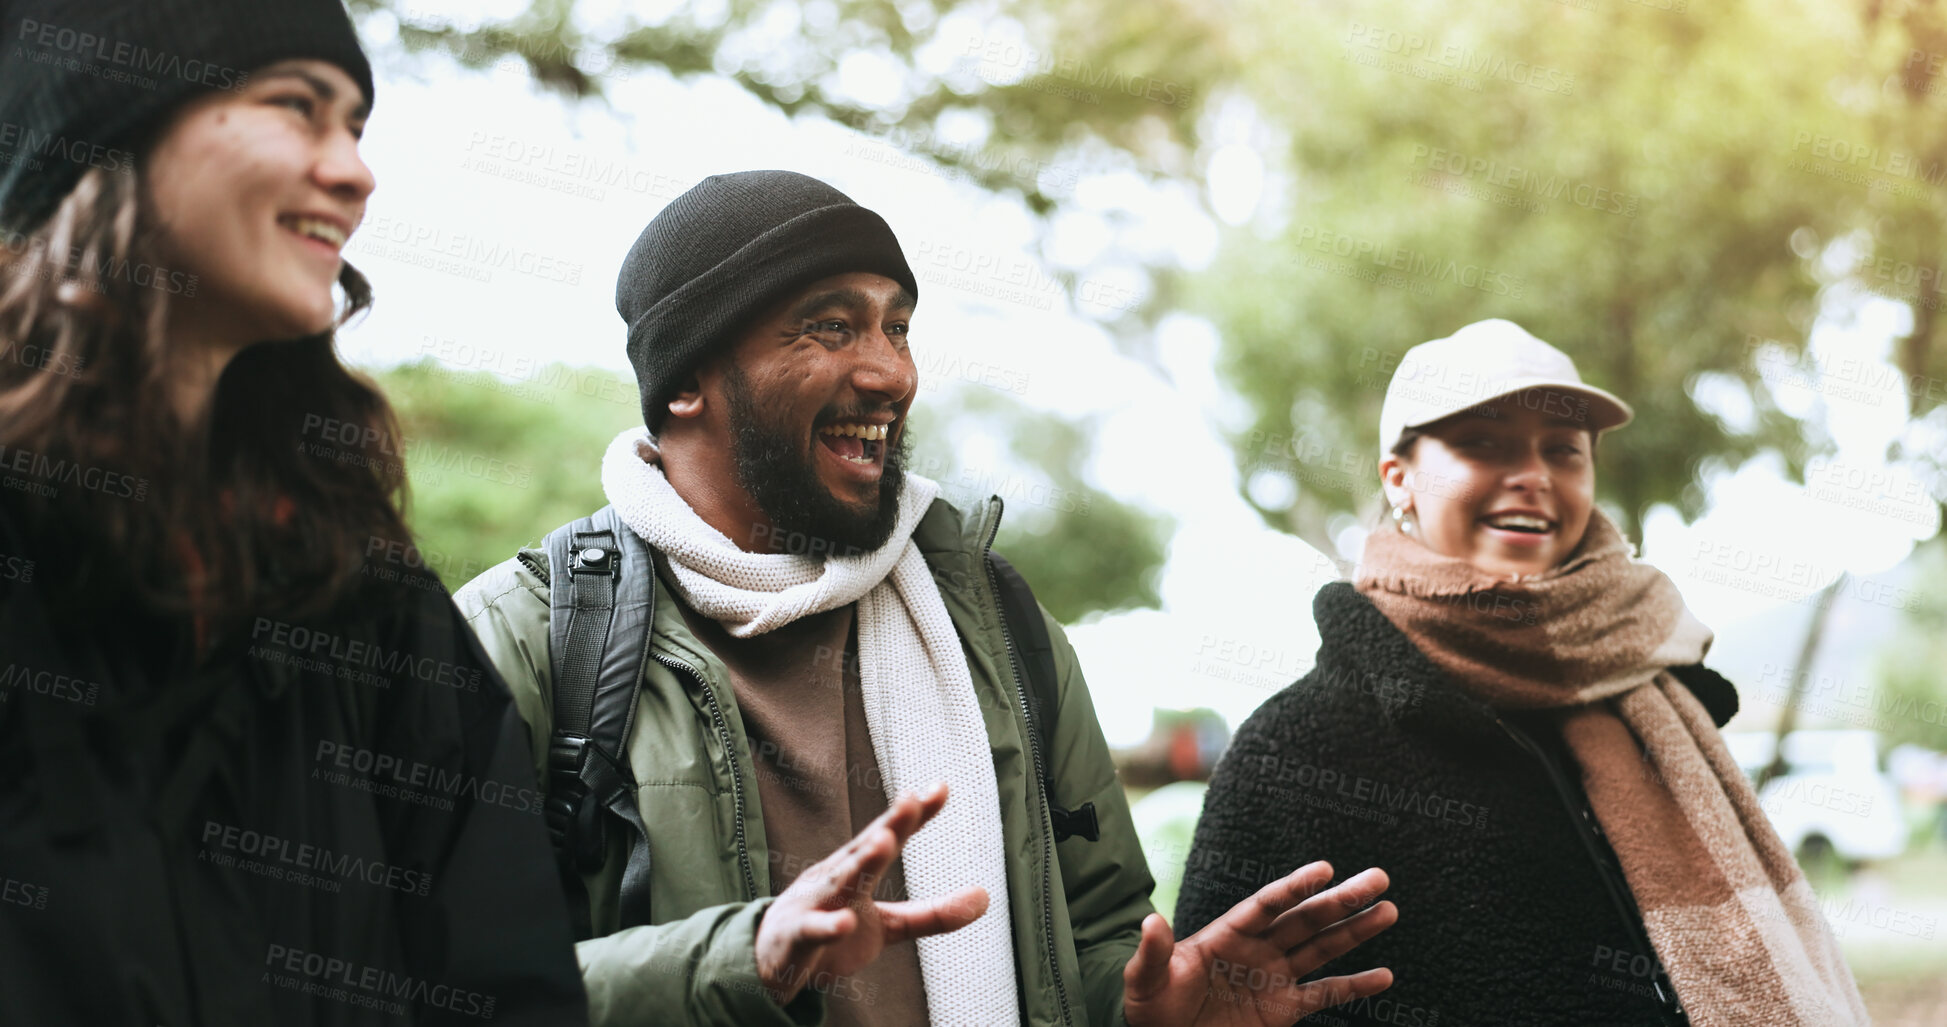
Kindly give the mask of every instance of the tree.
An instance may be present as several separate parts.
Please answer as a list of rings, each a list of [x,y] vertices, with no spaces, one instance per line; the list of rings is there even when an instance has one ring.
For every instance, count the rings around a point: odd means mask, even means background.
[[[456,372],[427,358],[381,371],[376,378],[398,413],[404,438],[396,457],[404,463],[409,477],[408,519],[420,548],[416,558],[438,574],[451,591],[525,546],[537,545],[548,530],[605,506],[600,480],[600,458],[617,432],[642,422],[635,384],[607,371],[547,365],[518,380],[504,380],[484,371]]]
[[[1767,387],[1788,370],[1820,383],[1840,374],[1805,358],[1806,339],[1829,291],[1844,282],[1899,296],[1915,262],[1938,268],[1939,183],[1947,180],[1937,89],[1916,101],[1912,84],[1888,97],[1879,83],[1925,34],[1905,15],[1909,35],[1833,4],[1531,4],[1459,9],[1398,1],[1256,7],[1234,87],[1252,104],[1282,197],[1230,232],[1217,265],[1187,286],[1193,301],[1222,327],[1226,376],[1250,403],[1256,421],[1238,445],[1248,495],[1269,521],[1324,545],[1335,519],[1358,510],[1376,477],[1378,411],[1387,383],[1406,348],[1487,316],[1509,317],[1570,352],[1585,376],[1635,405],[1638,422],[1602,450],[1598,488],[1634,538],[1649,505],[1670,502],[1689,518],[1701,512],[1700,467],[1734,464],[1766,447],[1784,452],[1795,474],[1824,447]],[[1900,352],[1900,373],[1923,385],[1947,354],[1930,319],[1938,292],[1906,290],[1921,318]],[[1754,412],[1749,424],[1727,425],[1694,402],[1698,389],[1730,383]],[[1894,144],[1919,157],[1882,172],[1854,155],[1864,146],[1884,160]],[[1906,389],[1920,415],[1947,396],[1923,387]]]
[[[1910,742],[1938,751],[1947,751],[1947,545],[1933,544],[1923,550],[1915,578],[1918,585],[1914,601],[1905,611],[1908,630],[1897,636],[1880,656],[1873,725],[1880,730],[1887,748]]]
[[[1336,528],[1376,505],[1374,428],[1386,383],[1406,348],[1486,316],[1507,316],[1570,351],[1589,380],[1624,395],[1640,415],[1601,455],[1600,496],[1634,537],[1649,506],[1666,502],[1693,518],[1706,501],[1700,475],[1774,449],[1796,475],[1832,445],[1801,406],[1780,400],[1781,381],[1806,382],[1820,404],[1836,389],[1887,384],[1870,359],[1864,372],[1812,354],[1811,329],[1842,290],[1864,290],[1907,302],[1913,326],[1896,348],[1894,386],[1920,427],[1891,454],[1929,475],[1936,499],[1947,495],[1946,347],[1937,321],[1947,160],[1947,14],[1927,3],[1602,3],[1586,0],[1470,8],[1408,0],[1314,4],[982,4],[966,0],[686,5],[657,16],[597,15],[572,0],[535,0],[513,17],[456,22],[393,0],[352,0],[363,17],[392,19],[405,46],[474,67],[513,57],[562,95],[598,103],[611,68],[725,76],[785,113],[833,120],[954,168],[1044,214],[1063,209],[1078,169],[1200,185],[1226,140],[1265,154],[1267,190],[1204,272],[1155,267],[1148,299],[1111,323],[1126,354],[1144,356],[1156,315],[1177,304],[1206,313],[1223,332],[1223,373],[1252,411],[1236,443],[1245,496],[1269,521],[1329,552]],[[867,97],[845,86],[844,68],[861,59],[890,70],[891,92]]]
[[[1029,409],[996,390],[963,385],[923,397],[911,410],[916,445],[910,469],[939,482],[948,498],[961,504],[983,502],[989,494],[1001,496],[1005,512],[994,546],[1026,575],[1040,602],[1061,622],[1072,625],[1089,613],[1158,605],[1157,579],[1166,555],[1169,519],[1115,499],[1088,484],[1082,468],[1092,448],[1093,427]],[[981,458],[955,452],[951,441],[977,435],[1008,439],[1008,453]]]
[[[390,18],[408,49],[447,54],[466,67],[487,67],[510,57],[524,62],[538,84],[575,99],[603,97],[604,75],[615,69],[658,69],[678,78],[721,75],[790,116],[820,116],[866,133],[889,138],[999,192],[1017,193],[1036,212],[1052,211],[1073,181],[1067,174],[1046,175],[1047,167],[1130,165],[1156,176],[1188,176],[1203,89],[1230,65],[1222,11],[1181,0],[1137,4],[981,3],[974,0],[829,0],[801,5],[740,0],[684,5],[647,19],[623,9],[602,20],[574,0],[533,0],[515,17],[462,22],[395,0],[349,0],[357,14]],[[892,96],[866,99],[845,90],[840,68],[861,57],[883,64],[900,83]],[[969,144],[939,130],[943,120],[968,117],[985,126],[984,138]]]

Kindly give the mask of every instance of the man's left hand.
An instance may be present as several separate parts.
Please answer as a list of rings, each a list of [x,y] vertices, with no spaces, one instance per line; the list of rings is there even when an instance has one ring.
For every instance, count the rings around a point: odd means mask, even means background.
[[[1286,1027],[1318,1010],[1383,991],[1393,982],[1390,969],[1375,968],[1357,974],[1304,981],[1305,976],[1394,924],[1398,909],[1390,902],[1371,903],[1390,886],[1385,872],[1371,868],[1332,888],[1321,891],[1333,878],[1329,864],[1315,861],[1268,885],[1189,938],[1176,943],[1164,917],[1155,913],[1143,920],[1138,950],[1125,969],[1125,1017],[1132,1027]]]

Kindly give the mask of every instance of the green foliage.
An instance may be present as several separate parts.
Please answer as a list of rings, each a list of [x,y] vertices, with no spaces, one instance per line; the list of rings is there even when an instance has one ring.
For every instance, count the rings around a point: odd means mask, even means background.
[[[1021,570],[1041,602],[1061,623],[1074,624],[1090,613],[1159,605],[1157,582],[1172,521],[1107,495],[1086,482],[1083,467],[1092,445],[1092,427],[1026,408],[1001,392],[968,386],[930,394],[914,404],[911,416],[915,442],[911,470],[939,482],[948,499],[965,504],[999,494],[1006,507],[995,547]],[[969,439],[1006,440],[1006,454],[973,452]]]
[[[1936,4],[1540,2],[1480,7],[1416,0],[1113,4],[940,0],[684,3],[648,20],[625,9],[599,15],[574,0],[533,0],[511,18],[449,18],[400,0],[351,0],[361,16],[392,16],[405,46],[476,68],[515,58],[546,88],[599,100],[611,73],[723,76],[784,113],[825,117],[935,161],[1045,214],[1070,201],[1076,174],[1128,168],[1153,179],[1198,180],[1214,143],[1246,138],[1267,156],[1269,196],[1248,224],[1227,231],[1217,264],[1199,275],[1158,275],[1147,306],[1116,325],[1119,346],[1141,356],[1152,316],[1178,302],[1209,314],[1225,334],[1224,372],[1254,413],[1237,446],[1245,478],[1282,477],[1299,487],[1251,490],[1268,522],[1319,542],[1333,519],[1368,503],[1373,428],[1386,380],[1404,349],[1486,316],[1508,316],[1572,353],[1587,377],[1635,404],[1640,419],[1603,449],[1599,489],[1633,535],[1653,502],[1699,513],[1698,471],[1776,447],[1796,471],[1825,441],[1777,405],[1762,380],[1800,357],[1824,290],[1842,280],[1913,302],[1915,329],[1895,349],[1920,416],[1946,396],[1947,350],[1935,321],[1947,251],[1939,189],[1947,182],[1947,10]],[[1732,430],[1691,401],[1702,371],[1740,381],[1756,414],[1749,430]],[[868,100],[845,93],[838,69],[854,57],[880,61],[899,83],[892,96]],[[972,119],[984,132],[973,144],[945,144],[940,126]],[[1782,343],[1754,362],[1754,340]]]
[[[1892,639],[1880,658],[1877,707],[1884,714],[1875,720],[1883,735],[1883,746],[1888,749],[1903,743],[1914,743],[1939,751],[1947,751],[1947,542],[1938,539],[1915,554],[1915,603],[1905,611],[1905,630]]]
[[[655,69],[681,79],[720,74],[787,115],[814,114],[896,143],[999,192],[1018,193],[1031,209],[1047,213],[1072,189],[1073,177],[1064,170],[1080,162],[1130,161],[1153,177],[1193,172],[1192,140],[1204,90],[1232,61],[1220,10],[1182,0],[1155,0],[1139,4],[994,4],[977,0],[833,0],[804,4],[740,0],[680,6],[656,21],[625,10],[597,26],[574,0],[531,0],[526,10],[510,18],[460,21],[424,11],[407,0],[350,0],[355,13],[390,12],[407,48],[449,55],[464,66],[481,68],[512,57],[523,62],[537,83],[571,97],[605,97],[604,76],[615,70]],[[902,85],[890,103],[866,103],[839,88],[839,67],[847,58],[867,53],[892,67]],[[952,40],[961,67],[943,76],[922,70],[919,51],[954,18],[972,19],[980,34]],[[942,118],[970,114],[989,127],[988,141],[971,146],[945,143],[934,133]],[[1023,174],[1022,158],[1038,168]]]
[[[549,365],[524,381],[505,381],[486,371],[457,372],[428,358],[382,371],[375,376],[398,413],[406,440],[403,450],[410,483],[408,518],[426,562],[451,590],[538,540],[555,527],[605,505],[599,477],[600,461],[608,443],[619,431],[642,422],[635,384],[608,371]]]
[[[1166,553],[1169,519],[1117,500],[1084,485],[1080,487],[1091,502],[1083,515],[1050,519],[1041,532],[1004,523],[995,546],[1028,576],[1039,600],[1061,623],[1074,624],[1092,613],[1160,605],[1157,582]]]
[[[1298,531],[1355,508],[1355,490],[1334,487],[1320,469],[1355,453],[1360,490],[1371,476],[1379,410],[1387,384],[1405,349],[1484,317],[1509,317],[1570,353],[1586,377],[1634,404],[1639,420],[1603,447],[1599,490],[1624,513],[1633,534],[1650,503],[1673,502],[1689,516],[1701,512],[1696,470],[1704,459],[1736,460],[1771,445],[1802,461],[1798,424],[1768,401],[1746,340],[1753,336],[1802,343],[1823,284],[1791,242],[1804,227],[1826,240],[1858,223],[1870,202],[1828,179],[1793,168],[1795,138],[1836,130],[1829,90],[1867,73],[1838,43],[1862,38],[1858,22],[1826,5],[1693,4],[1682,14],[1631,4],[1456,7],[1397,0],[1360,5],[1268,5],[1253,12],[1265,48],[1245,57],[1239,85],[1289,140],[1272,158],[1290,174],[1291,211],[1273,228],[1263,220],[1231,231],[1219,264],[1197,282],[1194,301],[1218,320],[1226,338],[1225,371],[1257,413],[1250,442],[1307,436],[1308,450],[1267,457],[1261,446],[1241,446],[1240,466],[1294,480],[1300,500],[1289,508],[1263,510],[1270,522]],[[1718,369],[1748,382],[1759,419],[1750,433],[1734,433],[1691,401],[1697,374]]]

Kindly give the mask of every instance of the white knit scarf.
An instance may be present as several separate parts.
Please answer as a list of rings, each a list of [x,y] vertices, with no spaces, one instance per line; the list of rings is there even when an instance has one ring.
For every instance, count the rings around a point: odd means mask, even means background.
[[[957,931],[918,939],[919,962],[933,1026],[980,1027],[1020,1022],[999,799],[987,735],[961,644],[933,578],[910,535],[940,489],[935,482],[906,474],[894,531],[883,547],[861,555],[823,558],[743,551],[700,518],[672,487],[656,464],[645,428],[619,433],[606,450],[601,474],[605,494],[623,521],[666,557],[680,598],[739,638],[766,633],[802,617],[856,602],[859,668],[865,715],[888,801],[944,779],[951,790],[944,809],[905,845],[902,855],[908,894],[914,901],[941,898],[971,884],[986,888],[991,903],[980,919]]]

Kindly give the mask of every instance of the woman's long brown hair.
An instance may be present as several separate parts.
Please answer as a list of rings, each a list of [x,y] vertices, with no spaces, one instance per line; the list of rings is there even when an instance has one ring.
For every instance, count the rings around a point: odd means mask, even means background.
[[[164,337],[171,302],[194,302],[195,278],[164,266],[138,173],[88,170],[49,220],[31,233],[4,235],[0,271],[0,469],[10,470],[6,506],[28,517],[61,558],[44,578],[63,609],[89,609],[123,593],[154,612],[195,616],[213,628],[236,627],[245,617],[308,617],[333,609],[357,588],[369,553],[410,540],[402,516],[406,485],[397,419],[380,391],[337,359],[331,330],[307,338],[254,344],[231,360],[200,420],[184,425],[171,404],[184,356]],[[346,300],[338,325],[370,305],[370,285],[347,264],[338,278]]]

